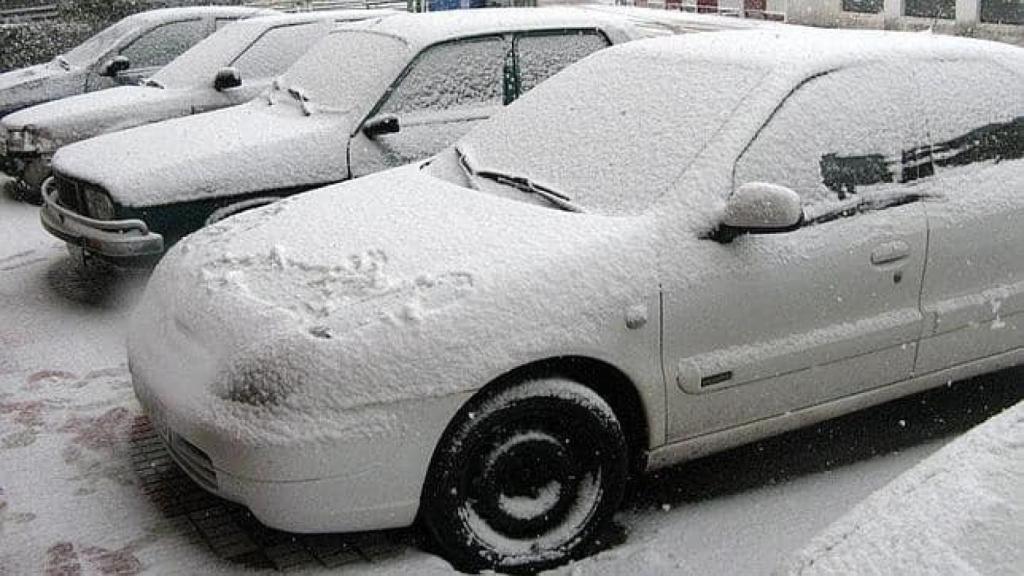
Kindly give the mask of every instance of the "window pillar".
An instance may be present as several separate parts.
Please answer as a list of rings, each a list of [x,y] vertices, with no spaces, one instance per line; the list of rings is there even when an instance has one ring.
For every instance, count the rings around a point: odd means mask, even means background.
[[[957,0],[956,18],[957,24],[969,25],[973,26],[979,22],[980,18],[980,0]]]

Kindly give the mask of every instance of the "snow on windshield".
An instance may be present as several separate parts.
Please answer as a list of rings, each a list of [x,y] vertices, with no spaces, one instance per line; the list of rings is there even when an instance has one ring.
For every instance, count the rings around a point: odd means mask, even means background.
[[[129,17],[120,21],[96,34],[78,46],[62,56],[68,62],[77,66],[85,66],[91,64],[115,46],[121,38],[135,32],[141,25],[138,19]]]
[[[408,59],[408,49],[402,41],[387,35],[363,31],[339,31],[330,35],[318,44],[282,76],[280,84],[286,88],[296,88],[316,106],[342,111],[371,106],[390,84]]]
[[[252,43],[267,26],[258,20],[231,23],[184,53],[154,75],[152,79],[167,87],[187,87],[208,82],[211,85],[218,70],[227,65],[244,49]]]
[[[615,215],[639,214],[649,207],[685,170],[727,120],[745,95],[758,83],[764,72],[732,64],[684,60],[677,56],[652,52],[638,58],[631,50],[600,53],[562,72],[465,137],[459,145],[476,169],[498,171],[539,181],[557,189],[587,211]],[[450,177],[451,171],[439,167],[431,173],[440,178]]]

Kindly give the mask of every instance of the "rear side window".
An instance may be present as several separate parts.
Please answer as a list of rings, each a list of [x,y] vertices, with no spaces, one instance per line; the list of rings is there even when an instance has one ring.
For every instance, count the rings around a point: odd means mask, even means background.
[[[735,186],[750,182],[766,182],[786,186],[798,192],[811,215],[819,210],[825,211],[854,195],[896,190],[909,185],[918,178],[918,160],[904,153],[915,149],[927,141],[922,112],[922,99],[909,65],[894,64],[870,65],[834,71],[807,81],[786,100],[751,143],[736,165]]]
[[[232,64],[240,73],[243,78],[265,78],[281,74],[303,54],[320,37],[313,24],[300,24],[274,28],[266,31],[242,54]]]
[[[595,30],[571,30],[565,31],[523,34],[517,36],[515,41],[516,61],[519,74],[519,94],[523,94],[569,65],[596,51],[608,46],[606,38]]]
[[[198,19],[168,23],[157,27],[142,35],[120,53],[128,58],[133,69],[139,68],[162,67],[203,39],[206,35],[207,27],[204,21]]]
[[[404,114],[423,111],[451,111],[481,107],[500,106],[502,102],[505,43],[501,37],[488,37],[447,43],[431,47],[422,52],[388,98],[379,112],[385,113]]]
[[[919,67],[922,89],[926,98],[925,116],[930,137],[930,147],[927,151],[936,177],[944,181],[948,178],[964,178],[969,180],[980,169],[997,165],[1005,169],[1021,169],[1007,166],[1005,162],[1024,159],[1024,77],[991,61],[966,61],[935,61],[922,63]],[[947,194],[971,193],[973,186],[945,186]]]

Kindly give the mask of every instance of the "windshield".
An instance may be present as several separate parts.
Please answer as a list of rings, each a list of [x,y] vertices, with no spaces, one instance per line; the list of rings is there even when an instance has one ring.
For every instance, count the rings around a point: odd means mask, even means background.
[[[403,42],[393,37],[365,31],[345,31],[334,32],[315,46],[282,76],[278,83],[279,91],[302,95],[302,99],[309,103],[311,109],[326,109],[345,112],[356,110],[366,112],[379,98],[388,87],[409,59],[409,50]],[[294,102],[299,99],[286,93],[284,97]]]
[[[462,139],[458,145],[460,154],[468,158],[474,170],[495,172],[556,190],[582,211],[614,215],[638,214],[646,210],[683,172],[730,117],[738,105],[763,76],[761,71],[732,64],[688,61],[684,57],[653,54],[638,58],[627,51],[596,54],[553,77]],[[495,184],[493,179],[469,178],[453,164],[459,155],[449,149],[429,169],[433,175],[464,185],[468,179],[478,189],[525,201],[537,201],[513,186]]]
[[[166,87],[187,87],[205,84],[211,85],[218,70],[228,65],[239,53],[245,49],[262,33],[267,26],[257,20],[232,23],[200,42],[164,67],[153,76],[153,80]]]
[[[138,19],[129,17],[122,20],[96,34],[59,58],[77,67],[87,66],[95,62],[115,46],[121,38],[135,32],[141,25]]]

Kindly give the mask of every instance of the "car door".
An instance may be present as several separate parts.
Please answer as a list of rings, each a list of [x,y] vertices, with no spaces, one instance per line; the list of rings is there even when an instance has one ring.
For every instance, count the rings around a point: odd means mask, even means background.
[[[908,378],[913,370],[915,350],[923,322],[919,300],[927,243],[926,217],[916,194],[915,165],[904,166],[901,152],[926,139],[912,68],[895,62],[838,69],[806,80],[785,99],[734,164],[734,188],[754,181],[786,186],[801,196],[806,220],[800,228],[784,233],[743,235],[729,242],[706,239],[697,244],[698,252],[668,250],[662,257],[664,334],[663,357],[668,406],[668,439],[679,440],[759,420]]]
[[[213,78],[209,78],[209,85],[193,103],[193,112],[197,113],[232,105],[240,104],[250,100],[269,87],[273,79],[283,73],[322,36],[321,30],[331,28],[328,22],[311,22],[285,25],[271,28],[265,31],[242,52],[228,64],[238,72],[242,82],[239,86],[218,91],[213,89]]]
[[[206,37],[209,32],[210,21],[197,17],[190,19],[163,23],[145,32],[119,50],[118,55],[126,57],[131,65],[128,69],[116,75],[114,83],[124,85],[138,84],[143,79],[153,74],[172,60]]]
[[[517,97],[527,92],[551,76],[573,63],[582,59],[592,53],[611,45],[607,38],[599,29],[556,29],[521,32],[514,35],[514,73],[511,77],[516,83],[511,91]]]
[[[993,61],[963,59],[923,63],[920,73],[927,98],[927,121],[931,140],[928,152],[934,174],[924,180],[939,200],[926,203],[930,240],[921,302],[928,321],[921,344],[916,369],[921,375],[1024,347],[1024,76]]]
[[[362,130],[353,135],[350,145],[350,164],[353,178],[428,157],[444,148],[501,108],[505,97],[505,65],[509,50],[509,41],[500,34],[462,39],[433,45],[420,52],[379,102]],[[398,119],[398,132],[368,135],[365,127],[375,119],[389,116]]]

